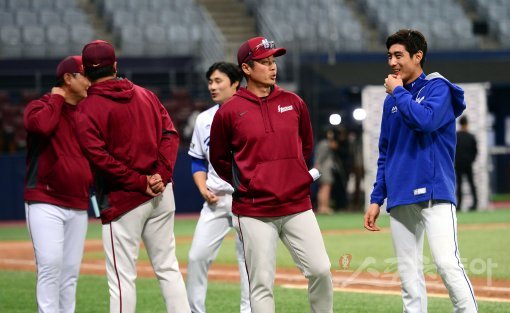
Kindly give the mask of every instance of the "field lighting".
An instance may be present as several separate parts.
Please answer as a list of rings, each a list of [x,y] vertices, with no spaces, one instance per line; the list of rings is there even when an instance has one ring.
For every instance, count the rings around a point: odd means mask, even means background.
[[[335,126],[340,124],[342,120],[340,114],[331,114],[329,118],[329,120],[330,124]]]
[[[358,108],[353,111],[353,118],[358,121],[361,121],[365,119],[367,115],[366,111],[365,110],[361,108]]]

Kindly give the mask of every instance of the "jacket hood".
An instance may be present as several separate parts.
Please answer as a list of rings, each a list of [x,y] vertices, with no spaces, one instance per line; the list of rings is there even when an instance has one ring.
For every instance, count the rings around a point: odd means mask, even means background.
[[[426,76],[427,81],[428,80],[437,79],[441,79],[446,82],[450,89],[452,96],[452,103],[454,111],[455,118],[459,117],[466,108],[466,104],[464,98],[464,93],[463,89],[456,85],[452,83],[440,74],[436,72],[435,72]]]
[[[240,87],[239,89],[234,96],[236,96],[241,97],[250,101],[258,104],[260,100],[260,98],[250,91],[245,87]],[[277,85],[274,85],[274,86],[267,98],[267,101],[269,101],[273,98],[277,97],[278,95],[282,93],[282,89]]]
[[[87,91],[88,95],[100,95],[111,99],[117,101],[123,102],[128,101],[133,97],[134,93],[134,84],[127,79],[121,79],[117,78],[93,84]]]

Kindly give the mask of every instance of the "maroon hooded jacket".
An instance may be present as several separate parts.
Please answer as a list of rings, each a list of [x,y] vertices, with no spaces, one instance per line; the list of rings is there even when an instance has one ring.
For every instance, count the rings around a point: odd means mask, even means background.
[[[306,162],[310,158],[313,148],[313,139],[310,118],[306,105],[299,96],[275,86],[267,98],[259,98],[245,88],[240,88],[234,96],[220,107],[213,120],[210,139],[210,162],[220,177],[231,184],[235,190],[233,197],[233,212],[239,215],[257,217],[275,217],[289,215],[311,209],[310,186],[313,180],[308,171]]]
[[[28,134],[27,170],[25,180],[24,200],[28,202],[42,202],[68,208],[87,210],[89,206],[89,193],[92,182],[92,174],[87,160],[83,155],[75,135],[74,126],[74,119],[77,107],[66,103],[61,95],[52,95],[48,93],[38,100],[30,101],[24,113],[24,124]]]
[[[145,194],[147,183],[146,175],[151,175],[157,173],[161,175],[165,184],[171,182],[173,170],[178,152],[179,136],[166,110],[155,95],[151,92],[134,84],[127,79],[113,79],[93,84],[88,90],[88,97],[79,104],[77,119],[77,131],[79,142],[94,171],[99,204],[102,222],[107,223],[145,202],[149,201],[151,197]]]

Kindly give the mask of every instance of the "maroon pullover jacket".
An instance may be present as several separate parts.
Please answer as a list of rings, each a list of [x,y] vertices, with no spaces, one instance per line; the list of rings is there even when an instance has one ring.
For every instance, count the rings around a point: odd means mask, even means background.
[[[29,202],[43,202],[67,208],[87,210],[89,206],[89,192],[93,181],[91,171],[87,160],[83,155],[75,135],[74,122],[76,111],[76,106],[67,104],[62,96],[48,93],[38,100],[30,101],[24,113],[24,125],[28,133],[27,170],[25,180],[24,201]]]
[[[310,119],[306,104],[297,95],[275,86],[267,98],[259,98],[245,88],[241,88],[232,98],[221,106],[213,120],[210,139],[210,155],[211,163],[220,177],[231,184],[235,190],[233,197],[233,212],[238,215],[257,217],[274,217],[290,215],[311,209],[310,186],[313,180],[308,171],[306,162],[310,158],[313,148],[313,139]]]
[[[99,204],[102,222],[105,224],[153,198],[145,194],[147,183],[146,175],[158,173],[162,176],[165,185],[171,181],[178,150],[179,136],[166,110],[155,95],[151,92],[139,86],[135,85],[127,79],[113,79],[93,84],[88,90],[88,97],[79,104],[77,119],[77,131],[79,142],[94,171]]]

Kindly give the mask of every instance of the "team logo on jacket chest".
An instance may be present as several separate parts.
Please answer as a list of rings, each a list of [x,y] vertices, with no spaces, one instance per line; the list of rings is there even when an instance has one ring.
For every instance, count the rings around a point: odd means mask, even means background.
[[[286,106],[282,106],[278,105],[278,111],[279,113],[283,113],[287,111],[293,110],[293,106],[292,105]]]
[[[392,115],[393,113],[397,113],[398,111],[398,110],[397,106],[393,106],[391,110]]]

